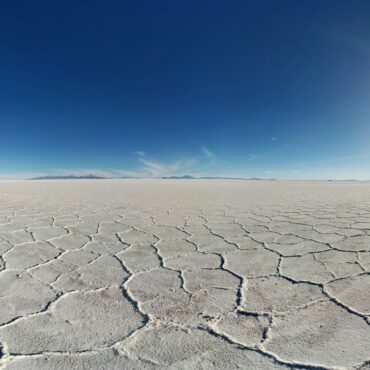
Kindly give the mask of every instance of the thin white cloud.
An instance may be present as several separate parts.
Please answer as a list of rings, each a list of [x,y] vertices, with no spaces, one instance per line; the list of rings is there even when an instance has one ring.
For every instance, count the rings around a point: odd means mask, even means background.
[[[139,158],[141,165],[137,170],[114,170],[122,176],[130,177],[147,178],[160,178],[166,176],[177,175],[181,175],[193,171],[197,161],[194,159],[181,160],[171,163],[165,163],[150,159],[144,158]]]
[[[144,151],[138,150],[140,151],[134,151],[133,153],[138,156],[141,157],[146,157],[146,155]]]
[[[273,141],[277,141],[279,139],[276,137],[272,137],[271,140]]]
[[[205,146],[201,146],[201,150],[206,157],[209,158],[214,158],[215,156],[213,152],[206,147]]]
[[[248,159],[250,161],[254,160],[260,157],[254,154],[249,154]]]
[[[329,30],[322,32],[325,34],[330,37],[334,39],[342,42],[345,43],[355,49],[367,52],[370,52],[370,40],[357,35],[352,33],[347,32],[343,30],[337,29],[329,29]]]
[[[203,145],[200,146],[201,151],[204,156],[208,161],[208,162],[206,165],[206,167],[211,166],[213,166],[217,164],[217,157],[214,152],[213,153],[210,149]]]
[[[109,178],[131,177],[142,178],[159,178],[169,176],[179,176],[187,174],[195,176],[209,176],[208,168],[215,164],[216,157],[214,153],[204,146],[201,146],[201,150],[206,160],[199,158],[199,160],[192,158],[178,160],[170,162],[159,161],[148,156],[145,152],[140,150],[133,152],[137,157],[139,164],[136,168],[116,168],[110,169],[88,168],[61,168],[41,173],[19,173],[8,175],[1,175],[0,179],[24,179],[36,177],[52,175],[65,176],[71,175],[78,176],[84,176],[91,175]]]
[[[79,176],[84,176],[91,175],[109,178],[129,177],[146,178],[160,178],[166,176],[190,174],[195,174],[197,162],[195,159],[186,159],[168,163],[161,162],[156,160],[150,159],[145,154],[145,157],[141,156],[138,159],[141,165],[136,169],[110,169],[104,170],[96,168],[71,168],[73,169],[60,168],[45,172],[39,172],[4,174],[0,174],[0,180],[25,179],[51,175],[60,176],[66,176],[70,175]]]

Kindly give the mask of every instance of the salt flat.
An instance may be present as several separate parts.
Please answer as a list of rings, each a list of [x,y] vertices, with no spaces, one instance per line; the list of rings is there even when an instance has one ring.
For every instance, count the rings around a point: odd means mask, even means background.
[[[8,369],[236,369],[370,369],[370,183],[185,180],[76,180],[72,181],[24,181],[0,183],[0,316],[1,368]]]

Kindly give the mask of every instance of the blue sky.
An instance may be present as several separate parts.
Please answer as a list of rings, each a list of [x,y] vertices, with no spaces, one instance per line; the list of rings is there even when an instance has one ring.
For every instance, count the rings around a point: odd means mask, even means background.
[[[141,1],[19,1],[2,2],[0,6],[0,178],[19,178],[47,174],[98,174],[113,176],[157,177],[178,174],[273,177],[287,179],[370,178],[370,2],[333,0],[271,1]]]

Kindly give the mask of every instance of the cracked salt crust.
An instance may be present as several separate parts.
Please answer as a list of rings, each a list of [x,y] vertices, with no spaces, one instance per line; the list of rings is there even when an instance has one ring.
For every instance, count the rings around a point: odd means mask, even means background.
[[[30,369],[217,369],[370,369],[370,185],[359,183],[305,183],[226,181],[145,181],[47,181],[0,183],[0,368],[13,370]]]

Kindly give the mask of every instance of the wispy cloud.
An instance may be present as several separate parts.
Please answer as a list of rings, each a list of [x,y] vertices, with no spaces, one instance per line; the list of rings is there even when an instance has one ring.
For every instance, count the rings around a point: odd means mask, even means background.
[[[215,158],[215,154],[210,150],[206,147],[205,146],[201,146],[201,150],[204,155],[208,158],[210,159],[214,159]]]
[[[334,40],[339,41],[351,47],[360,51],[366,52],[370,52],[370,40],[358,35],[340,28],[336,27],[324,27],[315,25],[313,31],[321,36]]]
[[[201,144],[200,149],[203,155],[207,161],[205,167],[211,166],[215,166],[217,163],[217,157],[215,153],[205,146]]]
[[[276,137],[272,137],[271,140],[273,141],[277,141],[279,139]]]
[[[133,153],[138,156],[141,157],[145,157],[146,155],[144,151],[139,151],[141,150],[137,151],[134,151]]]
[[[216,164],[216,156],[211,150],[204,146],[200,146],[202,155],[198,154],[197,158],[184,158],[172,161],[162,161],[151,157],[141,150],[132,152],[136,157],[138,163],[137,167],[125,168],[101,169],[97,168],[61,168],[39,173],[19,173],[1,176],[0,179],[22,179],[51,175],[57,175],[64,176],[68,175],[81,176],[92,175],[110,178],[128,177],[145,178],[158,178],[175,175],[178,176],[189,174],[195,176],[205,176],[209,175],[209,169]]]
[[[197,159],[193,158],[182,159],[171,162],[160,161],[152,158],[142,151],[135,151],[134,153],[137,157],[139,164],[138,168],[133,170],[119,169],[113,170],[121,176],[144,178],[158,178],[166,176],[177,175],[177,176],[187,174],[198,176],[206,176],[208,173],[207,169],[215,165],[217,161],[217,157],[214,152],[204,145],[200,145],[201,158],[198,153]]]
[[[192,171],[197,163],[196,159],[191,159],[181,160],[170,163],[166,163],[150,159],[144,158],[139,158],[141,165],[137,170],[114,170],[122,176],[134,177],[143,178],[159,178],[165,176],[176,175],[180,175],[186,173],[184,172]]]
[[[339,40],[356,49],[367,52],[370,52],[370,40],[357,36],[357,35],[342,31],[337,30],[333,30],[328,34],[333,38]]]
[[[252,161],[258,158],[259,158],[259,156],[254,154],[249,154],[248,159],[250,161]]]

